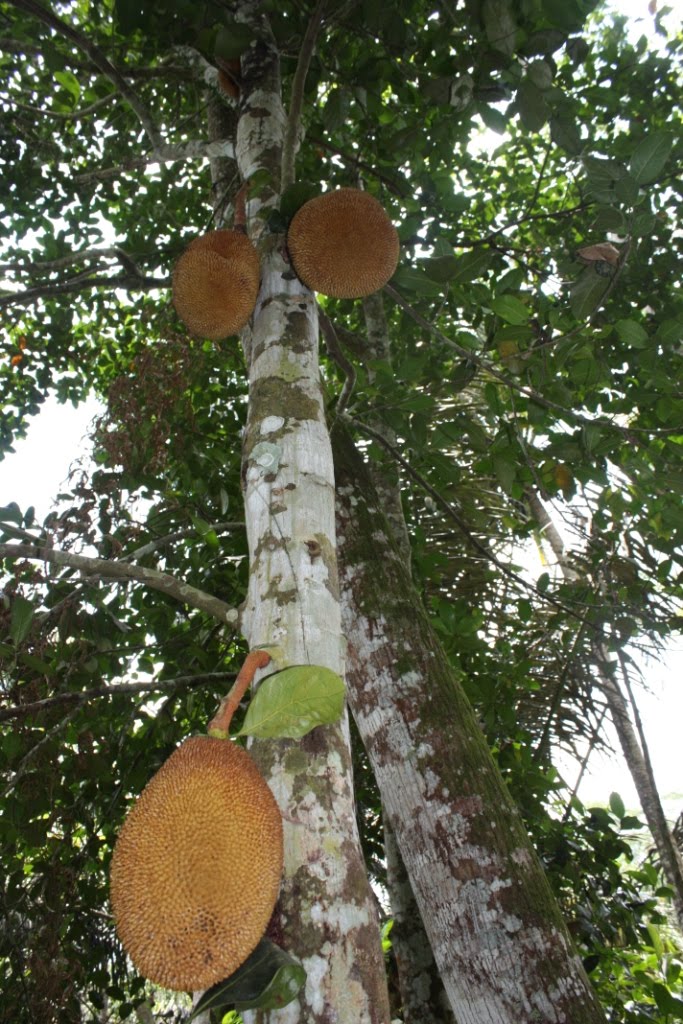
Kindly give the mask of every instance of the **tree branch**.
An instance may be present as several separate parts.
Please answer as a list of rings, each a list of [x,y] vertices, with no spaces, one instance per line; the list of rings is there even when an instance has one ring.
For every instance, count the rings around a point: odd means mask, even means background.
[[[172,688],[191,688],[208,683],[235,679],[235,672],[215,672],[199,674],[194,676],[181,676],[166,680],[157,680],[141,683],[124,683],[112,686],[102,686],[79,692],[68,692],[28,703],[0,709],[0,722],[48,709],[66,703],[85,703],[94,698],[113,697],[123,693],[133,693],[150,692]]]
[[[145,291],[169,288],[171,283],[170,278],[157,278],[149,276],[137,276],[129,273],[111,276],[94,275],[90,271],[60,283],[45,283],[28,288],[20,292],[0,295],[0,308],[16,305],[31,305],[42,298],[75,293],[93,288],[107,287],[115,289],[121,288],[131,291]]]
[[[234,159],[235,154],[234,143],[230,140],[219,140],[207,143],[203,140],[191,140],[186,143],[174,146],[165,144],[139,158],[133,159],[115,167],[96,170],[75,175],[73,181],[79,185],[113,179],[124,173],[148,166],[155,163],[168,163],[187,160],[223,158]]]
[[[110,79],[134,111],[155,149],[162,146],[163,142],[147,110],[135,92],[99,47],[80,32],[69,25],[51,11],[34,0],[9,0],[9,4],[32,15],[72,42],[87,55],[96,67]]]
[[[111,247],[109,248],[95,248],[72,252],[68,255],[53,260],[28,263],[17,262],[0,264],[0,272],[23,273],[43,273],[61,269],[79,262],[92,261],[98,261],[104,259],[115,259],[128,267],[136,266],[131,258],[121,247]]]
[[[321,24],[327,0],[318,0],[306,30],[301,46],[292,85],[289,114],[283,142],[281,182],[282,192],[295,181],[295,163],[299,142],[305,83]]]
[[[235,626],[239,617],[238,611],[217,598],[156,569],[130,565],[124,563],[75,554],[44,546],[21,544],[0,544],[0,557],[11,559],[27,559],[51,563],[63,568],[75,568],[87,576],[97,576],[122,582],[139,582],[163,593],[177,601],[195,608],[228,625]]]

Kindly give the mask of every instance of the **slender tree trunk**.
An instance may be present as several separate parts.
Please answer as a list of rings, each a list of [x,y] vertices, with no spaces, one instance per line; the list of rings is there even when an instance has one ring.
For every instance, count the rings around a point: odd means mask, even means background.
[[[337,513],[344,628],[349,644],[349,700],[378,781],[386,813],[394,829],[451,1006],[459,1024],[597,1024],[605,1019],[570,939],[544,873],[467,700],[461,690],[388,533],[363,461],[340,429],[333,436],[337,482]]]
[[[683,931],[683,859],[672,834],[661,803],[644,736],[641,743],[632,722],[628,704],[609,667],[615,667],[604,644],[595,644],[596,663],[596,676],[600,689],[605,697],[626,763],[632,777],[640,802],[657,850],[665,879],[673,891],[673,904],[679,928]],[[527,495],[529,507],[544,539],[548,542],[565,579],[576,579],[576,574],[567,561],[564,542],[544,504],[536,494],[530,491]]]
[[[261,233],[262,280],[250,335],[245,338],[249,378],[249,406],[243,458],[250,567],[249,587],[241,624],[251,647],[266,645],[274,649],[277,666],[310,663],[343,673],[339,591],[335,551],[334,487],[332,454],[325,419],[318,361],[318,325],[315,298],[294,276],[284,254],[284,238]],[[388,1024],[389,1010],[379,925],[359,842],[355,820],[348,721],[314,730],[299,741],[258,741],[250,747],[282,810],[285,836],[284,884],[270,931],[277,942],[300,959],[307,972],[307,982],[298,999],[280,1011],[247,1014],[244,1019],[293,1024]],[[237,134],[237,159],[244,181],[261,172],[248,204],[250,227],[258,236],[267,206],[277,197],[285,118],[281,103],[277,51],[258,3],[241,3],[240,16],[249,22],[259,39],[242,59],[243,92]]]

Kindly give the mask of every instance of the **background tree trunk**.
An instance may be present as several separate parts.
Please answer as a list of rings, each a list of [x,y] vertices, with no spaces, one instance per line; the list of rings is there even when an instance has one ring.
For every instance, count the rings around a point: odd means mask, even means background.
[[[598,685],[606,700],[625,761],[632,778],[659,857],[665,879],[673,892],[673,906],[679,929],[683,932],[683,859],[674,839],[662,806],[644,736],[640,740],[632,722],[628,704],[613,674],[616,667],[604,643],[599,642],[594,645],[596,660],[595,674]],[[568,580],[576,578],[576,573],[568,563],[563,540],[543,502],[535,493],[529,492],[527,496],[530,509],[539,527],[542,537],[549,544],[562,574]]]
[[[523,1021],[551,1024],[597,1024],[605,1019],[570,940],[559,909],[515,807],[493,761],[483,735],[440,646],[388,532],[363,461],[345,436],[335,429],[334,445],[337,486],[337,515],[344,630],[349,643],[348,664],[349,700],[379,785],[385,810],[394,829],[439,969],[458,1024],[518,1024]]]

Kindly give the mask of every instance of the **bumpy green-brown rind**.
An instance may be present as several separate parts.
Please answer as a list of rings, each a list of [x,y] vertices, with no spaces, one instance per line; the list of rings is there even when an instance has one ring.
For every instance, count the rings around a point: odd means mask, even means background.
[[[232,742],[200,735],[185,741],[169,758],[145,788],[126,819],[115,846],[111,868],[111,901],[116,927],[123,945],[141,975],[170,990],[191,991],[207,988],[231,975],[255,948],[265,931],[278,896],[283,860],[282,818],[271,792],[250,756]]]
[[[288,231],[287,243],[293,266],[300,280],[314,291],[336,298],[359,298],[376,292],[387,283],[395,271],[399,256],[399,241],[397,232],[378,200],[368,193],[356,189],[344,188],[318,196],[303,205],[294,216]]]
[[[173,301],[179,316],[192,333],[213,340],[220,340],[236,333],[246,324],[254,309],[259,289],[260,267],[258,254],[245,234],[228,230],[216,230],[208,233],[194,240],[187,248],[176,264],[173,275]]]

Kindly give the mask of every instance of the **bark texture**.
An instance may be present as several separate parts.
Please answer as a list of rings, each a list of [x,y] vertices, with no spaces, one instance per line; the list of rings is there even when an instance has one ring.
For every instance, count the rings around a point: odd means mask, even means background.
[[[393,829],[385,815],[383,821],[387,887],[394,924],[390,935],[396,963],[403,1024],[454,1024],[454,1018],[400,851]],[[396,462],[371,462],[368,467],[380,504],[391,530],[391,537],[406,571],[410,576],[411,550],[401,499],[401,482]],[[390,338],[382,293],[376,293],[365,298],[362,303],[368,344],[367,361],[380,360],[391,362]],[[392,445],[396,443],[395,432],[375,416],[370,424]],[[369,366],[366,372],[371,381],[374,375]]]
[[[249,407],[242,459],[250,566],[249,586],[241,624],[250,646],[268,645],[278,665],[319,664],[343,675],[339,588],[336,562],[333,458],[325,419],[318,358],[318,320],[314,296],[296,278],[285,256],[284,237],[269,234],[265,219],[279,192],[282,145],[286,119],[281,103],[277,49],[258,3],[242,2],[238,16],[249,23],[258,39],[242,57],[242,82],[236,151],[241,176],[247,182],[258,174],[247,205],[250,235],[261,246],[261,287],[250,329],[244,338],[249,376]],[[284,814],[285,865],[281,896],[269,931],[272,938],[301,960],[308,979],[298,999],[280,1011],[246,1013],[245,1020],[283,1024],[388,1024],[389,1008],[379,926],[356,829],[348,721],[312,731],[301,740],[260,740],[250,747]]]
[[[337,516],[344,627],[347,636],[349,700],[378,781],[385,810],[394,829],[449,1000],[459,1024],[597,1024],[606,1020],[569,938],[558,907],[514,805],[489,752],[483,734],[431,628],[419,598],[391,541],[363,462],[350,441],[335,430],[335,464],[337,479]]]

